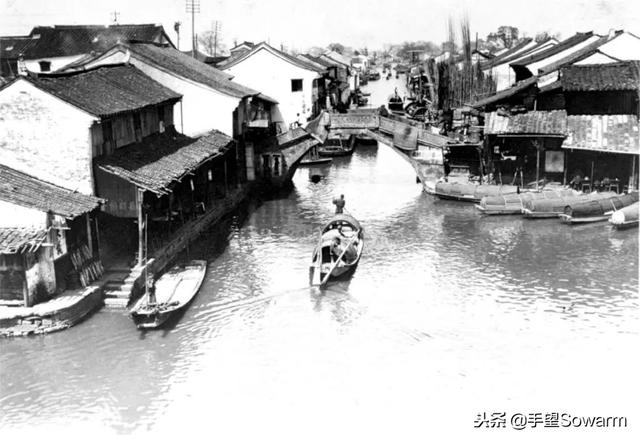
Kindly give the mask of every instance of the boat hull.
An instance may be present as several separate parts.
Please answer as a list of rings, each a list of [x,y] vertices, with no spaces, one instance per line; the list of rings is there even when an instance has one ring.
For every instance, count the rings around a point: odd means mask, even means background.
[[[193,299],[201,287],[206,271],[206,261],[194,260],[185,265],[177,265],[162,276],[156,283],[157,288],[155,293],[156,299],[155,303],[151,303],[147,293],[135,304],[130,313],[131,317],[138,329],[153,329],[161,327],[168,320],[186,307]]]
[[[304,160],[300,162],[300,166],[322,165],[328,164],[332,162],[332,159],[328,157],[324,158],[320,158],[312,160]]]

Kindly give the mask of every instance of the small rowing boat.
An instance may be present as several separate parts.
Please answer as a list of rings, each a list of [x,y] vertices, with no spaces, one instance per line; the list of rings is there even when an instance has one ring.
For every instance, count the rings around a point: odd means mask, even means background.
[[[500,215],[521,214],[524,207],[525,202],[533,200],[546,199],[556,199],[564,197],[579,195],[577,191],[569,189],[561,190],[543,190],[539,192],[528,192],[517,194],[511,194],[499,196],[486,196],[481,199],[480,203],[474,206],[482,213],[489,215]]]
[[[300,162],[300,166],[321,165],[327,164],[332,162],[332,159],[329,157],[322,157],[319,155],[317,146],[314,146],[303,158]]]
[[[364,245],[363,229],[359,223],[353,216],[346,214],[337,214],[322,228],[319,242],[313,252],[310,270],[310,280],[311,284],[323,287],[331,279],[346,277],[354,272],[361,257]]]
[[[640,211],[640,206],[639,202],[636,202],[615,212],[610,216],[609,222],[617,229],[625,229],[630,228],[637,227],[639,223]]]
[[[565,207],[564,213],[559,215],[562,221],[569,224],[588,223],[598,222],[607,220],[611,216],[613,212],[628,206],[638,201],[638,192],[621,195],[617,195],[604,199],[580,202]]]
[[[133,307],[130,314],[136,326],[140,329],[158,328],[172,316],[187,306],[196,295],[203,281],[206,271],[207,263],[203,260],[193,260],[186,264],[174,266],[157,280],[151,290],[145,294]]]
[[[500,196],[510,194],[517,194],[519,190],[519,186],[505,185],[493,185],[489,184],[481,185],[471,183],[453,182],[437,182],[433,191],[436,196],[441,199],[454,200],[465,202],[480,202],[483,197],[496,196]]]
[[[350,136],[350,138],[346,141],[339,137],[332,137],[328,138],[322,146],[318,147],[318,152],[319,156],[324,157],[330,157],[347,156],[353,154],[355,147],[355,136]]]

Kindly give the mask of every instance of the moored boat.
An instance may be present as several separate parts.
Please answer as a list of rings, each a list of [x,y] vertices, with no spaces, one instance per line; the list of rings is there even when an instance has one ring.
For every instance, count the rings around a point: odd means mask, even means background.
[[[615,212],[610,217],[609,221],[615,228],[619,229],[623,229],[635,227],[638,227],[640,215],[640,202],[636,202]]]
[[[328,157],[349,156],[354,152],[355,148],[355,136],[350,136],[348,140],[346,141],[339,137],[331,137],[327,138],[325,142],[322,146],[318,147],[318,152],[319,156],[324,157]]]
[[[587,201],[592,201],[609,198],[617,194],[612,192],[604,192],[600,193],[592,193],[573,196],[563,197],[552,199],[541,199],[525,201],[523,205],[522,213],[524,217],[529,219],[552,218],[556,218],[561,214],[563,214],[566,207],[572,204]]]
[[[604,199],[574,203],[565,207],[564,213],[558,215],[564,223],[574,224],[579,223],[590,223],[604,221],[610,218],[613,212],[628,206],[638,201],[638,192],[621,195],[617,195]]]
[[[363,230],[359,222],[352,216],[348,214],[337,214],[322,228],[319,242],[313,252],[310,270],[310,282],[315,285],[324,286],[329,280],[351,275],[358,265],[364,246]]]
[[[317,146],[314,146],[303,158],[300,162],[300,166],[320,165],[327,164],[331,163],[332,159],[329,157],[320,157]]]
[[[578,195],[579,193],[574,190],[569,189],[555,190],[544,190],[537,192],[528,192],[517,194],[512,194],[497,196],[486,196],[481,199],[480,203],[475,205],[478,210],[484,214],[491,215],[498,215],[521,214],[524,207],[525,202],[532,200],[547,199],[555,199],[565,197]]]
[[[452,182],[437,182],[432,193],[441,199],[455,200],[465,202],[480,202],[483,197],[507,195],[510,194],[517,194],[519,190],[519,186],[505,185],[498,185],[488,184],[480,185],[472,183]]]
[[[173,315],[187,306],[198,292],[205,276],[207,264],[205,260],[193,260],[186,264],[174,266],[156,281],[151,291],[145,293],[133,307],[130,314],[134,322],[139,329],[147,329],[160,327],[164,323]]]

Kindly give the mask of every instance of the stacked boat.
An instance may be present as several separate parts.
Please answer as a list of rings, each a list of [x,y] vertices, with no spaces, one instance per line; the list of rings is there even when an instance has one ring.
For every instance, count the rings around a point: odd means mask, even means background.
[[[571,189],[562,189],[558,190],[546,190],[539,192],[530,192],[492,196],[486,196],[481,199],[480,203],[475,207],[484,214],[495,215],[521,214],[526,202],[537,200],[543,200],[560,199],[570,197],[575,197],[581,193]]]
[[[437,182],[431,191],[425,186],[426,189],[441,199],[456,200],[466,202],[480,202],[483,197],[501,196],[513,194],[517,194],[520,191],[518,186],[508,185],[482,185],[466,182]]]
[[[572,224],[581,223],[589,223],[603,221],[607,220],[615,212],[626,207],[638,202],[638,192],[631,192],[633,193],[612,196],[608,198],[596,200],[578,202],[565,207],[564,212],[559,216],[563,222]]]

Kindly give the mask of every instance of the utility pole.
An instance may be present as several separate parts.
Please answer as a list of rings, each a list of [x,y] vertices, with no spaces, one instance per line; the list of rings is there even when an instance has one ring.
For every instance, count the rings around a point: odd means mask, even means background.
[[[179,51],[180,43],[180,30],[181,22],[177,21],[174,24],[174,29],[177,35],[177,48]]]
[[[120,15],[121,14],[117,11],[113,11],[111,14],[113,18],[113,24],[116,25],[118,24],[118,18]]]
[[[213,30],[214,34],[213,55],[215,57],[217,56],[218,36],[221,26],[219,21],[216,20],[214,23],[214,28]]]
[[[200,12],[200,0],[186,0],[186,12],[191,13],[192,23],[192,57],[196,57],[197,42],[195,35],[195,14]]]

